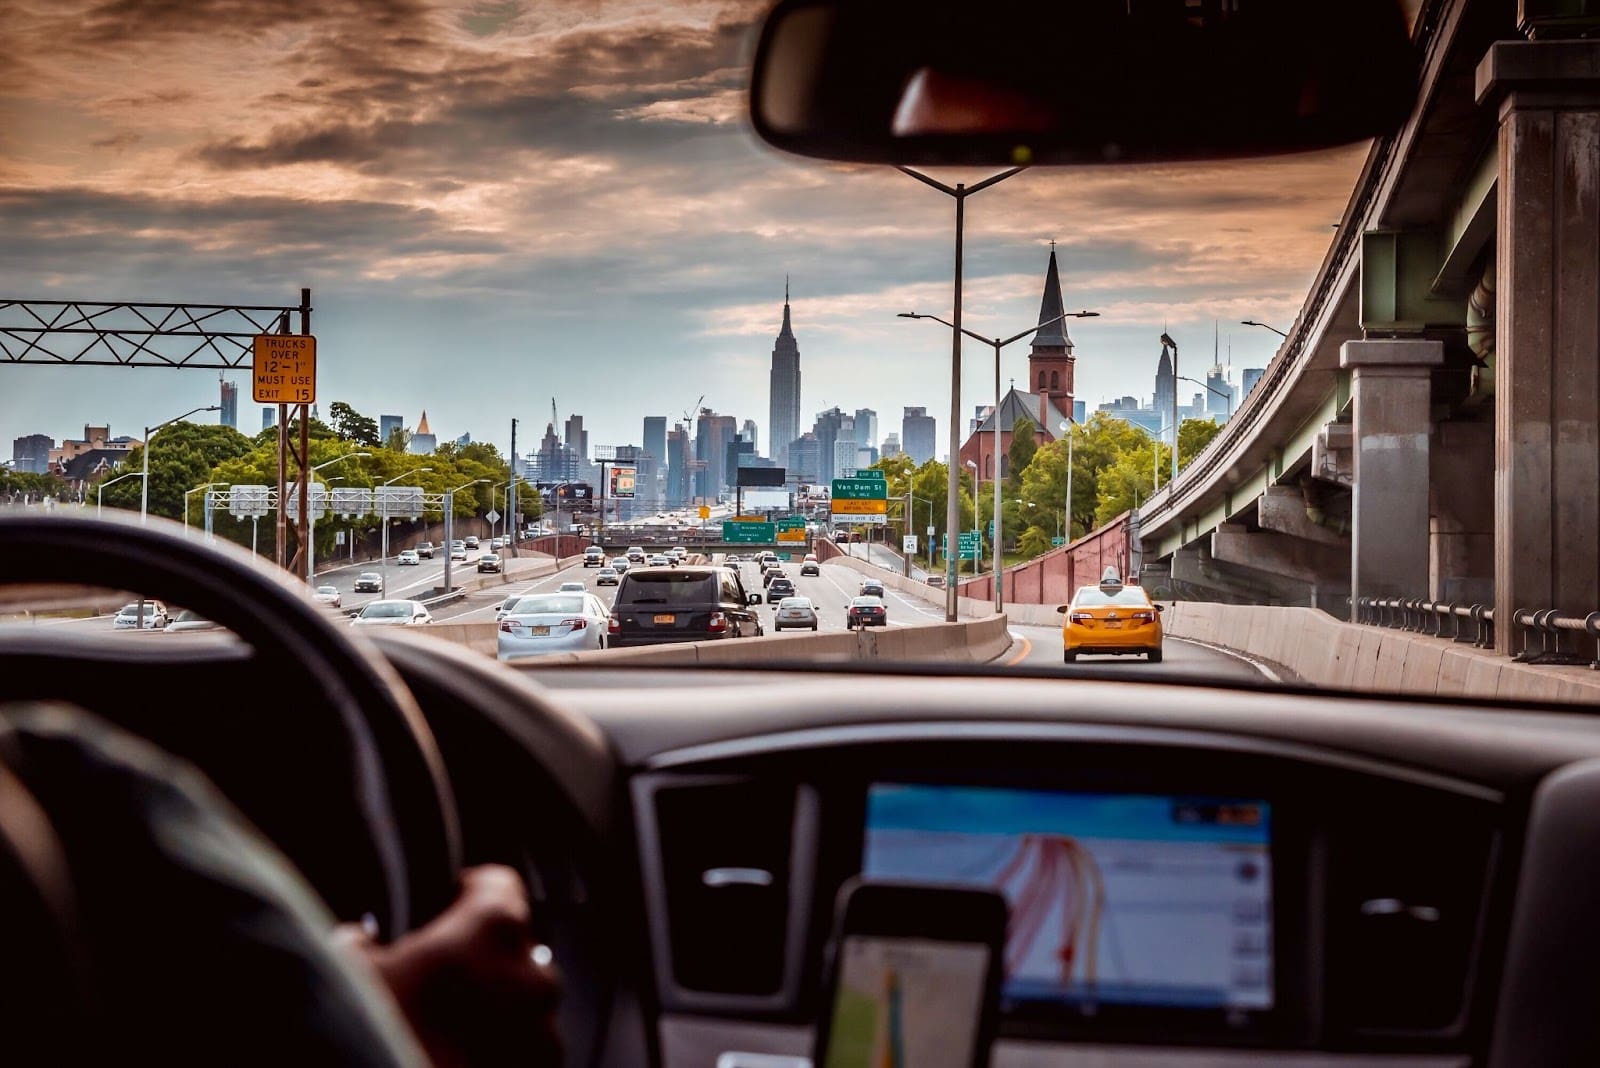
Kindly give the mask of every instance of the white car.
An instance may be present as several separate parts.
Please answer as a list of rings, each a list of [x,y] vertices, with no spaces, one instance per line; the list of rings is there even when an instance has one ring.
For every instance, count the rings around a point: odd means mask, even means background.
[[[680,563],[684,561],[688,554],[687,547],[681,546],[676,546],[669,550],[667,555],[671,557],[676,562]]]
[[[583,582],[579,581],[564,581],[558,588],[558,592],[585,592],[586,588]]]
[[[397,557],[397,564],[401,566],[420,566],[420,556],[416,549],[407,549],[401,551]]]
[[[600,569],[597,573],[596,580],[596,586],[605,585],[610,585],[614,586],[619,585],[620,580],[619,573],[616,569],[608,565]]]
[[[558,592],[524,596],[499,620],[497,657],[501,660],[512,660],[554,653],[605,649],[609,611],[595,596],[581,592]]]
[[[618,574],[624,574],[632,564],[627,556],[619,556],[612,559],[609,566]]]
[[[452,561],[458,561],[465,562],[467,559],[467,551],[464,545],[455,545],[450,548],[449,557]]]
[[[407,626],[433,623],[431,615],[423,605],[413,600],[389,599],[370,601],[352,621],[352,626]]]
[[[201,616],[192,610],[186,609],[179,612],[178,616],[164,627],[166,633],[217,630],[222,629],[220,625]]]
[[[642,547],[638,546],[630,546],[626,551],[625,555],[629,562],[639,564],[644,562],[646,558],[646,554]]]
[[[160,601],[147,600],[143,602],[144,610],[142,626],[140,620],[139,602],[134,602],[122,607],[115,616],[113,624],[115,630],[124,630],[141,629],[152,630],[165,628],[171,621],[165,607]]]
[[[653,567],[660,566],[662,567],[671,566],[673,562],[671,558],[662,554],[656,554],[649,557],[646,564]]]
[[[340,592],[336,587],[329,585],[317,586],[313,593],[313,599],[320,604],[325,604],[337,608],[342,607],[342,598]]]

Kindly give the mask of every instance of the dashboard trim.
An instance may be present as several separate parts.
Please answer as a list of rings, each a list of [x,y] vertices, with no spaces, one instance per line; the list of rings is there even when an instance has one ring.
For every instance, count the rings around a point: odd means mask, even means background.
[[[1156,745],[1195,749],[1207,749],[1291,759],[1380,777],[1496,804],[1506,801],[1502,792],[1486,785],[1375,758],[1317,748],[1306,744],[1197,730],[1099,724],[1069,724],[1034,721],[988,721],[980,722],[914,721],[869,723],[813,728],[699,744],[659,753],[646,760],[644,770],[652,772],[779,753],[863,744],[948,741],[1079,742]]]

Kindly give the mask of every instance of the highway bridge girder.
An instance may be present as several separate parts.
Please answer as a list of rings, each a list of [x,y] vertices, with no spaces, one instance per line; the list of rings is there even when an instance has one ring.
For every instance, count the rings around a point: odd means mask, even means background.
[[[1339,548],[1268,531],[1252,531],[1238,524],[1222,524],[1211,535],[1211,560],[1267,575],[1275,579],[1282,578],[1316,586],[1347,585],[1349,581],[1350,557],[1348,548]]]

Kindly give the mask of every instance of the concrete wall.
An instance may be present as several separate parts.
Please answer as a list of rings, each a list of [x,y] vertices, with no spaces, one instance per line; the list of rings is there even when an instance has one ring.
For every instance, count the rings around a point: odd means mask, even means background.
[[[1190,638],[1246,653],[1284,666],[1305,682],[1318,687],[1517,700],[1600,701],[1600,674],[1583,667],[1534,666],[1516,663],[1491,651],[1444,639],[1379,627],[1342,622],[1313,608],[1265,607],[1187,601],[1168,604],[1162,618],[1167,635]]]
[[[1127,576],[1129,567],[1129,513],[1125,513],[1071,543],[1004,571],[1003,592],[1006,604],[1059,604],[1068,602],[1076,588],[1098,582],[1106,566],[1116,566],[1120,575]],[[984,576],[960,583],[962,597],[993,602],[993,576]]]

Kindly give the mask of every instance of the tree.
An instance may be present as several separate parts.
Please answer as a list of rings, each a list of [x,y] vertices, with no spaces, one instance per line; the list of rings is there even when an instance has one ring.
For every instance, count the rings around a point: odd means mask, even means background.
[[[1184,469],[1221,432],[1222,425],[1210,419],[1185,419],[1180,425],[1178,437],[1178,454],[1180,470]]]
[[[1021,553],[1030,558],[1045,553],[1052,548],[1052,534],[1037,524],[1028,527],[1018,539],[1018,548]]]
[[[177,518],[183,517],[185,492],[214,479],[211,472],[220,464],[252,452],[252,440],[230,427],[198,424],[181,421],[163,428],[145,445],[130,451],[116,473],[140,470],[144,463],[144,447],[150,447],[148,514]],[[141,479],[124,479],[104,492],[103,503],[109,507],[138,510],[141,504]]]
[[[412,435],[411,430],[401,427],[395,427],[390,433],[388,439],[384,441],[382,447],[392,452],[405,454],[409,449]]]
[[[350,405],[342,401],[334,401],[329,408],[329,415],[334,429],[340,438],[368,447],[377,447],[381,444],[378,422],[358,412]]]
[[[1153,491],[1153,479],[1158,471],[1165,471],[1170,463],[1170,449],[1164,445],[1126,451],[1120,454],[1110,466],[1099,472],[1097,480],[1098,503],[1095,515],[1095,525],[1104,524],[1149,497]],[[1152,447],[1155,451],[1155,459],[1152,458]]]
[[[1008,470],[1005,480],[1007,487],[1014,492],[1020,488],[1023,473],[1032,461],[1039,447],[1037,440],[1035,424],[1025,416],[1014,421],[1012,437],[1007,456]]]
[[[66,482],[55,474],[23,472],[0,468],[0,502],[12,504],[35,503],[46,497],[60,499],[69,491]]]

